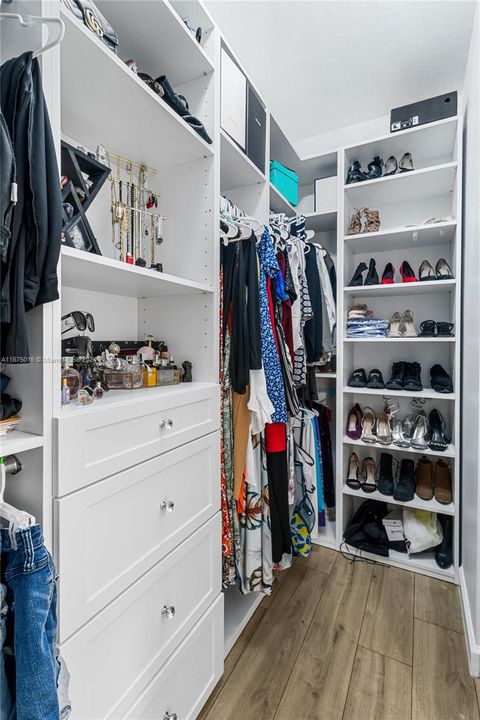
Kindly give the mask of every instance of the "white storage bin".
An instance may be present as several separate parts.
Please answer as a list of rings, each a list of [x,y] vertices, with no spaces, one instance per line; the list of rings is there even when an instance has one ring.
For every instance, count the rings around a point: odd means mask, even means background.
[[[315,179],[314,208],[316,213],[327,212],[337,209],[337,176]]]

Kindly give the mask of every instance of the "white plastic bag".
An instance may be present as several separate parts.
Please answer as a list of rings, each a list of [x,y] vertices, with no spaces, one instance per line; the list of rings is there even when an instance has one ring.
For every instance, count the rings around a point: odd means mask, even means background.
[[[409,543],[408,554],[412,554],[418,553],[437,546],[443,541],[443,532],[436,514],[426,510],[407,508],[403,508],[403,529],[405,537]]]

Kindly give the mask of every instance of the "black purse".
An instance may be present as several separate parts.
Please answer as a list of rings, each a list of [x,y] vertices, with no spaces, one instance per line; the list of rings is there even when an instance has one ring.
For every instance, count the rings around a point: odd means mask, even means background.
[[[116,32],[104,16],[98,9],[92,0],[62,0],[63,4],[95,34],[96,34],[109,49],[117,54],[118,41],[118,37]]]

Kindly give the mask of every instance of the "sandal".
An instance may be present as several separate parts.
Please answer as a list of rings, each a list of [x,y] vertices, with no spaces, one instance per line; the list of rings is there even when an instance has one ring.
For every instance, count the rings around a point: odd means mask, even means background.
[[[377,483],[375,477],[376,472],[375,461],[372,457],[366,457],[363,462],[363,473],[365,476],[365,481],[361,485],[362,492],[369,493],[375,492],[378,488]]]
[[[436,335],[437,323],[432,320],[426,320],[420,323],[420,330],[419,337],[435,337]]]
[[[437,335],[444,337],[453,337],[454,335],[452,331],[454,327],[454,323],[449,322],[445,322],[437,322]]]
[[[364,221],[363,232],[378,232],[381,225],[380,218],[378,210],[372,210],[368,208],[364,208],[362,211]]]
[[[347,486],[355,490],[359,490],[363,483],[359,478],[360,464],[356,453],[352,452],[349,459],[348,470],[348,476],[346,480]]]
[[[417,337],[417,332],[416,332],[413,320],[413,314],[411,310],[407,309],[403,314],[400,322],[399,331],[402,337]]]
[[[377,439],[374,433],[376,418],[375,412],[370,407],[366,407],[363,412],[363,416],[361,422],[362,429],[361,438],[360,438],[362,442],[371,443],[376,443]]]
[[[349,227],[347,233],[349,235],[360,234],[362,230],[361,215],[361,211],[356,208],[352,214]]]
[[[348,170],[346,182],[347,185],[352,183],[359,182],[366,180],[366,173],[361,169],[361,165],[359,161],[354,161],[350,166]]]
[[[404,429],[402,421],[398,418],[394,418],[392,421],[392,442],[395,446],[400,447],[409,447],[410,443],[409,439],[404,435]]]
[[[377,442],[383,445],[390,445],[392,441],[392,433],[389,416],[385,410],[382,410],[379,414],[377,419],[376,434]]]
[[[402,337],[400,330],[401,317],[399,312],[394,312],[390,321],[388,333],[388,337],[393,338],[398,338]]]
[[[420,450],[425,450],[429,447],[426,438],[429,430],[428,421],[424,411],[420,411],[415,418],[415,423],[412,432],[410,443],[411,447]]]
[[[433,409],[430,413],[428,418],[430,426],[430,436],[427,442],[430,449],[442,452],[447,450],[449,444],[445,435],[446,421],[437,409]]]

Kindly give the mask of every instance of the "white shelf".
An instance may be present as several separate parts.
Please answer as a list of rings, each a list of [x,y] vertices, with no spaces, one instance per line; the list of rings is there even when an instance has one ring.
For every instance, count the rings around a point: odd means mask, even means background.
[[[378,491],[367,493],[360,490],[351,489],[348,485],[344,485],[343,494],[361,498],[363,500],[370,499],[385,502],[389,504],[420,509],[442,514],[451,515],[455,514],[454,504],[452,503],[445,505],[438,502],[434,499],[427,501],[422,500],[415,495],[414,499],[410,501],[397,501],[391,496],[384,495]]]
[[[347,185],[344,186],[346,195],[355,207],[362,207],[366,206],[380,208],[384,205],[399,203],[404,203],[431,197],[445,196],[454,191],[457,168],[457,162],[449,162],[430,167],[394,175]]]
[[[265,183],[266,177],[228,135],[221,129],[221,192],[227,192],[230,190],[251,185]]]
[[[135,390],[110,390],[104,393],[103,397],[86,406],[79,406],[75,401],[62,407],[57,417],[62,418],[94,413],[107,409],[114,410],[118,407],[123,407],[140,402],[153,402],[160,398],[176,398],[179,396],[190,393],[191,391],[218,387],[216,383],[194,382],[189,383],[181,383],[174,385],[150,388],[142,388]]]
[[[168,78],[174,89],[190,81],[209,74],[214,70],[214,66],[204,50],[168,2],[153,2],[149,0],[135,0],[135,23],[132,25],[132,5],[127,2],[112,2],[108,0],[101,0],[97,4],[117,32],[120,39],[119,49],[123,60],[134,58],[137,64],[139,72],[145,72],[155,78],[162,74]]]
[[[315,372],[315,376],[316,378],[329,379],[336,379],[336,373],[332,372]]]
[[[440,223],[430,224],[423,224],[407,227],[382,230],[377,232],[348,235],[344,237],[345,242],[354,254],[372,253],[403,249],[409,249],[447,244],[451,242],[454,236],[457,224],[455,220],[451,220]]]
[[[405,553],[401,553],[393,550],[389,550],[389,557],[384,557],[354,548],[345,543],[343,547],[344,551],[353,555],[359,557],[411,571],[416,571],[429,576],[440,579],[447,580],[451,582],[455,582],[455,574],[453,565],[447,569],[443,569],[438,566],[435,560],[435,551],[427,551],[409,556]]]
[[[232,586],[224,591],[224,656],[226,657],[246,626],[264,597],[263,593],[257,592],[253,592],[247,595],[243,595],[240,591],[237,586]]]
[[[43,436],[14,429],[5,435],[7,436],[0,437],[0,456],[4,456],[18,453],[41,447],[43,446],[44,440]]]
[[[96,148],[98,144],[104,144],[108,151],[143,161],[158,171],[212,155],[212,146],[207,143],[91,32],[76,20],[69,11],[62,9],[61,13],[66,27],[65,38],[61,45],[62,113],[62,132],[90,148]]]
[[[210,293],[214,292],[212,285],[196,282],[182,278],[129,264],[110,258],[89,253],[64,246],[61,251],[62,263],[62,285],[64,286],[116,295],[139,298],[146,297],[159,297]]]
[[[314,537],[312,535],[312,544],[336,549],[336,522],[333,522],[326,520],[326,525],[318,528],[318,535]]]
[[[451,343],[455,342],[456,337],[407,337],[401,338],[377,337],[359,337],[357,338],[344,338],[344,343],[444,343],[446,342]]]
[[[360,295],[374,296],[378,294],[386,296],[403,295],[420,295],[432,293],[451,292],[455,289],[456,279],[450,280],[440,280],[416,282],[400,283],[351,287],[343,287],[346,294],[355,296]]]
[[[298,215],[297,211],[270,181],[270,209],[275,213],[283,213],[290,217]]]
[[[354,446],[368,450],[372,448],[380,449],[384,452],[392,452],[405,453],[415,455],[426,455],[440,458],[444,457],[455,458],[455,448],[453,445],[449,445],[445,451],[436,451],[429,448],[421,451],[411,447],[404,448],[392,444],[388,445],[384,445],[377,442],[375,443],[366,443],[360,440],[354,440],[344,435],[343,442],[344,445]]]
[[[329,231],[337,233],[337,210],[332,210],[330,211],[315,213],[304,213],[306,229],[312,230],[315,232],[325,232]]]
[[[343,390],[344,394],[360,394],[378,396],[406,397],[405,398],[415,397],[427,399],[444,400],[455,400],[455,393],[438,393],[430,388],[425,388],[421,391],[411,391],[384,389],[356,388],[345,386]]]

